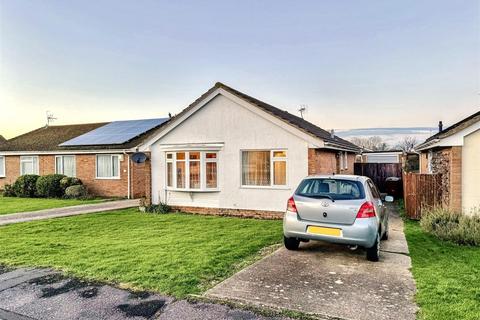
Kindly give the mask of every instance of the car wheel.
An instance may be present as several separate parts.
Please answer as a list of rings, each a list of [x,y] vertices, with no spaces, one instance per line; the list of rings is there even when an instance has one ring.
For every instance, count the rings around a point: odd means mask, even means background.
[[[285,247],[289,250],[297,250],[299,247],[300,242],[298,239],[294,238],[289,238],[284,236],[284,243]]]
[[[385,231],[381,239],[382,240],[388,240],[389,236],[389,227],[387,223]]]
[[[367,248],[367,260],[375,262],[379,261],[380,249],[380,235],[378,232],[377,235],[375,242],[373,246],[369,248]]]

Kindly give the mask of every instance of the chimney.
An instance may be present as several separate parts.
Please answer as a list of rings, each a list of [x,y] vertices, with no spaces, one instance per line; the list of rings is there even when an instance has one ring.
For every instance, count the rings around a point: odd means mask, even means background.
[[[330,132],[331,138],[334,138],[335,136],[334,128],[333,130],[332,128]]]
[[[443,125],[442,121],[439,121],[438,126],[439,133],[440,132],[444,131],[443,130]]]

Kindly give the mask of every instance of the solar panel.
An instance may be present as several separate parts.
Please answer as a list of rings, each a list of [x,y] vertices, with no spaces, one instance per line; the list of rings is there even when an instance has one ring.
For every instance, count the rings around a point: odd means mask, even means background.
[[[93,130],[60,144],[60,146],[71,146],[94,145],[117,144],[121,144],[129,141],[132,139],[161,124],[168,120],[168,118],[160,118],[156,119],[135,120],[119,121],[115,121]]]

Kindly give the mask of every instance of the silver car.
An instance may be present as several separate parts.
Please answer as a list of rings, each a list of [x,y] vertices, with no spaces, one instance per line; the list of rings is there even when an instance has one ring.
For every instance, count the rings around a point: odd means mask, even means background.
[[[290,250],[297,250],[301,241],[305,242],[311,240],[317,240],[350,245],[352,249],[359,246],[366,247],[367,259],[371,261],[378,261],[380,252],[380,239],[388,240],[388,213],[383,202],[392,202],[393,198],[387,195],[383,201],[377,188],[371,180],[367,177],[351,175],[333,175],[331,176],[309,176],[302,181],[293,195],[288,201],[286,213],[283,220],[284,240],[285,247]]]

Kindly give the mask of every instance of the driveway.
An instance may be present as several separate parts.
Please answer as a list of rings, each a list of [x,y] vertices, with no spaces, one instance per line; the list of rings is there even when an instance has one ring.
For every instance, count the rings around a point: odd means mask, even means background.
[[[411,263],[403,230],[403,221],[399,218],[394,206],[389,206],[390,214],[390,239],[382,244],[381,260],[377,263],[366,261],[364,250],[351,251],[343,246],[317,242],[302,244],[299,251],[288,251],[283,247],[255,264],[243,270],[206,292],[205,296],[216,299],[227,300],[259,306],[287,309],[314,314],[327,318],[372,320],[397,319],[415,319],[416,307],[413,301],[415,290],[415,283],[409,270]]]
[[[14,213],[0,216],[0,225],[24,222],[28,221],[48,219],[53,218],[69,216],[113,210],[135,207],[140,203],[138,199],[133,200],[126,200],[108,201],[95,204],[88,204],[73,206],[49,209],[27,212]]]
[[[78,320],[82,319],[101,320],[105,319],[120,320],[141,320],[150,319],[173,320],[223,320],[288,320],[288,318],[272,317],[265,317],[248,311],[235,309],[226,306],[209,303],[195,303],[184,300],[175,300],[171,297],[148,292],[132,292],[104,284],[87,282],[74,278],[64,276],[60,273],[45,269],[22,268],[13,270],[0,267],[0,320]]]

